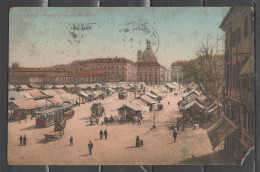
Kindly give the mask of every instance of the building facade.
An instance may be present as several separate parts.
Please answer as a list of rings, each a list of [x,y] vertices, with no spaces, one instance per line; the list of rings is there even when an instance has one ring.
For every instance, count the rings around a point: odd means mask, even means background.
[[[125,58],[117,57],[113,58],[100,58],[90,59],[82,61],[77,61],[72,63],[71,65],[76,67],[78,73],[82,72],[87,73],[103,73],[108,75],[108,82],[131,82],[136,81],[137,67],[137,65],[132,61]]]
[[[255,146],[255,119],[254,86],[254,15],[253,10],[249,7],[232,7],[224,18],[220,26],[220,27],[225,33],[225,58],[224,63],[225,69],[224,94],[224,105],[225,115],[237,129],[231,134],[224,139],[224,149],[234,155],[235,158],[239,163],[248,150]]]
[[[170,82],[170,71],[163,66],[158,63],[157,61],[157,57],[156,57],[154,52],[152,49],[151,44],[149,40],[146,41],[147,45],[145,51],[143,52],[140,50],[138,50],[137,55],[137,63],[136,61],[137,69],[137,81],[139,82],[143,82],[150,85],[159,85],[163,83],[164,82]]]
[[[145,51],[143,53],[140,49],[137,54],[137,62],[134,62],[128,59],[120,57],[109,58],[95,58],[84,60],[78,60],[66,65],[57,65],[52,67],[36,68],[29,68],[19,67],[19,64],[15,63],[9,69],[9,83],[16,85],[40,85],[49,84],[53,85],[58,84],[77,84],[92,83],[115,82],[134,82],[138,81],[156,85],[160,84],[164,82],[170,82],[170,71],[166,68],[157,62],[157,58],[151,47],[151,43],[147,39],[147,46]]]
[[[172,62],[171,69],[171,81],[174,82],[180,83],[183,84],[184,80],[184,75],[183,66],[188,62],[184,61],[177,61],[173,63]]]
[[[50,85],[71,84],[75,84],[94,83],[100,83],[107,82],[108,80],[108,74],[102,73],[74,73],[62,71],[58,71],[54,72],[55,70],[52,71],[35,68],[18,68],[14,69],[9,69],[9,84],[12,85],[27,85],[34,86],[34,85],[41,86]]]

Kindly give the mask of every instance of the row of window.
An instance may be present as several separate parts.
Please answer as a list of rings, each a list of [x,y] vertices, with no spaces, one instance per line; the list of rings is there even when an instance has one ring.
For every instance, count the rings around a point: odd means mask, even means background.
[[[41,77],[34,77],[30,78],[18,77],[12,77],[10,78],[10,82],[14,82],[25,81],[30,80],[30,82],[42,82],[46,81],[44,82],[53,81],[79,81],[86,80],[91,81],[98,80],[98,81],[103,79],[103,77],[102,76],[99,76],[95,77],[47,77],[49,78]]]
[[[237,63],[232,65],[228,65],[226,71],[226,84],[227,88],[232,88],[236,89],[245,88],[253,88],[254,80],[250,78],[248,78],[244,79],[240,78],[240,73],[242,69],[245,64],[247,59],[245,59],[241,62],[237,62]],[[233,82],[230,82],[231,81]]]
[[[230,42],[232,47],[234,47],[236,44],[241,42],[241,29],[240,27],[238,28],[232,32],[231,31],[230,38]],[[243,32],[242,31],[244,39],[246,39],[247,38],[249,33],[249,28],[248,19],[247,17],[244,21],[244,25]],[[254,31],[253,14],[251,17],[251,33],[255,32]]]
[[[233,121],[238,125],[245,129],[250,134],[254,134],[255,125],[254,122],[255,122],[254,119],[255,119],[254,114],[252,111],[248,111],[247,109],[240,110],[240,106],[239,105],[235,105],[227,106],[227,103],[226,105],[226,109],[227,115],[226,115],[229,119]]]

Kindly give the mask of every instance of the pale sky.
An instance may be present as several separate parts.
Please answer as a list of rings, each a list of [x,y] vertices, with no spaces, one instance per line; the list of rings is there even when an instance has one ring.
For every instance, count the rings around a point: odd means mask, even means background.
[[[177,60],[187,60],[195,57],[196,51],[200,48],[202,43],[207,43],[207,39],[210,46],[217,48],[217,35],[223,39],[223,33],[219,28],[220,23],[227,12],[229,8],[210,8],[204,7],[200,8],[196,7],[191,8],[177,7],[173,8],[169,7],[131,8],[66,8],[12,8],[10,14],[10,46],[9,50],[10,54],[9,61],[10,66],[14,62],[20,63],[20,66],[31,67],[38,67],[51,66],[57,64],[67,64],[75,60],[82,60],[90,58],[107,57],[124,57],[136,62],[136,54],[140,48],[143,52],[146,47],[146,40],[149,39],[156,54],[159,63],[167,67],[173,62]],[[221,51],[223,41],[220,39],[218,46],[219,53]]]

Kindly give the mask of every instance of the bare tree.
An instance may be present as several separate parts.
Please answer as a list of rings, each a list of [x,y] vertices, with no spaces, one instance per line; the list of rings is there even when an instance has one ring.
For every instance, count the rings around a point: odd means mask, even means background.
[[[218,113],[220,113],[220,108],[219,104],[222,100],[223,98],[222,93],[223,79],[223,75],[221,75],[224,69],[221,69],[219,64],[218,57],[217,55],[213,53],[213,48],[209,48],[209,47],[203,44],[201,49],[200,50],[196,52],[196,58],[188,62],[188,63],[185,67],[184,71],[186,76],[190,78],[189,79],[197,84],[204,95],[211,100],[216,101],[217,103],[218,109]]]

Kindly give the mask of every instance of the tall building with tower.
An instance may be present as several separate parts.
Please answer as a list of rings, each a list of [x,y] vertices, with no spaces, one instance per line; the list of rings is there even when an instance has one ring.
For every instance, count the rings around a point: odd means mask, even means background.
[[[143,53],[141,50],[138,50],[137,55],[137,63],[136,61],[137,67],[137,81],[140,82],[145,82],[146,84],[153,85],[159,85],[164,82],[170,82],[170,71],[163,66],[161,65],[157,62],[157,58],[151,46],[151,43],[148,39],[146,42],[146,48]]]

